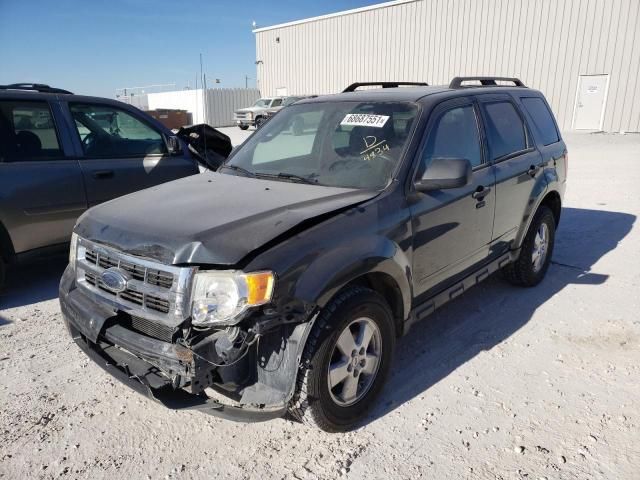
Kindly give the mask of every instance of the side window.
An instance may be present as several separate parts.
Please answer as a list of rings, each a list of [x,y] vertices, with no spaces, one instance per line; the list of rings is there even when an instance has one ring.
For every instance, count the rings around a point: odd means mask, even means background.
[[[271,107],[278,107],[282,106],[283,100],[281,99],[274,99],[271,105]]]
[[[559,141],[558,133],[551,113],[543,100],[537,97],[528,97],[521,99],[523,106],[532,119],[536,141],[544,145],[549,145]]]
[[[0,102],[0,162],[23,161],[34,161],[52,159],[58,159],[64,156],[60,147],[51,111],[47,102],[39,102],[4,100]]]
[[[522,119],[511,102],[507,101],[501,101],[499,102],[488,103],[482,104],[486,114],[486,127],[487,137],[491,159],[495,160],[513,153],[527,149],[525,129]]]
[[[142,156],[166,153],[166,146],[162,134],[125,111],[108,105],[78,104],[71,104],[70,108],[85,156],[92,158]]]
[[[476,167],[482,164],[482,156],[476,115],[472,105],[451,108],[438,116],[430,132],[422,162],[421,175],[433,158],[463,158],[469,160],[472,166]]]

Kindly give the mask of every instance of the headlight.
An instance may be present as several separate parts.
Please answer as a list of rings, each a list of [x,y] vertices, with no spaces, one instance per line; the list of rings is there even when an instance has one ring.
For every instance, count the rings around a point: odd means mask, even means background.
[[[209,272],[200,272],[195,275],[192,293],[192,322],[194,326],[233,325],[239,323],[247,309],[268,303],[272,298],[274,283],[274,276],[272,272],[257,272],[245,274],[239,271],[213,271]]]
[[[78,235],[76,233],[72,233],[71,237],[69,255],[69,264],[73,267],[75,267],[75,265],[77,253]]]

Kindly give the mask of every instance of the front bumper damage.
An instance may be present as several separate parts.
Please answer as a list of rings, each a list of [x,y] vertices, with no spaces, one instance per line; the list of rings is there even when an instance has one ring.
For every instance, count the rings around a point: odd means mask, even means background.
[[[212,334],[204,340],[193,345],[166,342],[128,329],[117,321],[120,313],[110,306],[95,301],[76,288],[73,269],[67,268],[60,284],[60,303],[64,321],[74,341],[91,360],[127,386],[170,409],[181,410],[197,410],[223,418],[239,421],[262,421],[283,416],[293,392],[301,354],[311,322],[294,325],[285,325],[262,337],[240,361],[233,361],[227,366],[214,347],[225,331]],[[215,390],[215,398],[210,395],[211,389]]]

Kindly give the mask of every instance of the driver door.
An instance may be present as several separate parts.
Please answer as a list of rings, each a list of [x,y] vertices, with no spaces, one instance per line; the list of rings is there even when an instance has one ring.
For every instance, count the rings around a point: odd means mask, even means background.
[[[69,111],[77,140],[80,144],[82,155],[80,163],[84,177],[89,207],[120,196],[199,172],[196,162],[185,156],[172,156],[168,152],[163,133],[149,122],[132,111],[109,104],[69,103]]]
[[[442,103],[433,113],[426,130],[426,135],[416,178],[421,177],[433,158],[465,158],[470,161],[473,171],[471,182],[463,187],[430,191],[422,193],[417,192],[409,199],[413,230],[413,261],[414,291],[418,296],[456,277],[487,258],[492,235],[495,205],[495,177],[493,167],[488,163],[480,132],[480,116],[476,106],[471,99],[462,98]]]

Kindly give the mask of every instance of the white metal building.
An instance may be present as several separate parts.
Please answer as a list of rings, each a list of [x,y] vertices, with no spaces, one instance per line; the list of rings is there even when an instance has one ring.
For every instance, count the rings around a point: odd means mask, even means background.
[[[542,90],[551,104],[561,128],[612,131],[640,131],[640,0],[398,0],[376,5],[254,30],[256,37],[256,58],[258,85],[262,95],[336,93],[355,81],[382,81],[386,80],[425,81],[431,84],[446,84],[457,75],[489,75],[518,77],[528,86]]]

